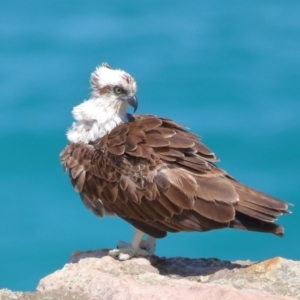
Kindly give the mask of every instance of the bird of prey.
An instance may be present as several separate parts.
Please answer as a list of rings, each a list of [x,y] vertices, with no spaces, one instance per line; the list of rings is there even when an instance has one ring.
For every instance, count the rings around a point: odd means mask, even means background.
[[[146,256],[154,254],[156,239],[165,237],[167,232],[194,231],[206,231],[214,229],[231,228],[271,233],[282,237],[284,228],[274,223],[278,216],[289,212],[287,203],[249,187],[237,181],[226,172],[216,166],[217,158],[213,152],[201,142],[198,136],[190,132],[186,128],[172,120],[152,115],[127,113],[128,106],[132,106],[136,112],[138,104],[136,96],[137,84],[133,77],[121,69],[113,69],[106,63],[102,63],[91,75],[92,92],[90,98],[74,108],[72,112],[75,121],[67,133],[69,143],[61,153],[60,158],[65,171],[69,170],[70,180],[86,207],[99,217],[117,215],[129,223],[136,229],[131,243],[119,242],[117,248],[108,252],[122,261],[135,256]],[[147,239],[142,239],[145,234],[149,235]]]

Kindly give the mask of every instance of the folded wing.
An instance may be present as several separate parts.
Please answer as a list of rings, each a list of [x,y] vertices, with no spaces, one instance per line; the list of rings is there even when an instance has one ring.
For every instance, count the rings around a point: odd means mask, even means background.
[[[129,123],[125,123],[116,127],[111,133],[90,144],[70,143],[61,153],[61,159],[65,170],[69,170],[71,182],[86,206],[99,216],[116,214],[137,228],[154,237],[164,237],[166,232],[191,231],[203,231],[228,227],[273,233],[280,236],[283,234],[283,228],[273,222],[281,215],[288,212],[288,204],[237,182],[224,171],[216,167],[215,163],[217,159],[213,152],[200,141],[198,136],[190,133],[173,121],[150,115],[133,115]]]

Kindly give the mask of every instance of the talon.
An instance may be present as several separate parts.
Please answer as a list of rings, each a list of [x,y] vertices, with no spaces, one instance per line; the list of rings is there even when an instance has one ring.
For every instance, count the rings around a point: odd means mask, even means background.
[[[156,243],[156,239],[150,236],[145,240],[142,240],[144,233],[136,229],[135,232],[132,242],[129,244],[123,241],[119,241],[117,245],[116,249],[114,249],[109,251],[109,255],[113,257],[118,257],[119,260],[127,260],[135,256],[140,256],[144,257],[151,256],[154,254]]]
[[[132,257],[128,254],[120,253],[118,257],[120,259],[118,260],[124,261],[129,259]]]
[[[134,256],[136,251],[135,251],[131,245],[125,242],[121,241],[119,241],[117,245],[117,248],[109,251],[109,255],[113,257],[118,257],[119,260],[127,260]]]
[[[119,251],[118,249],[113,249],[109,251],[108,254],[113,257],[114,257],[118,256],[120,252]]]

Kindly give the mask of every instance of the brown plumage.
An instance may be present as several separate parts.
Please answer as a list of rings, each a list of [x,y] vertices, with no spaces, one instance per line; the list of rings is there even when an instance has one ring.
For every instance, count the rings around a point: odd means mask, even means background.
[[[129,121],[119,125],[103,137],[92,142],[84,143],[70,143],[61,153],[60,157],[65,170],[69,170],[70,178],[75,190],[79,193],[84,204],[98,216],[116,214],[137,228],[151,236],[159,238],[166,236],[166,232],[191,231],[205,231],[227,227],[272,233],[279,236],[283,236],[283,228],[273,222],[282,214],[289,213],[288,204],[244,185],[238,182],[221,169],[214,165],[217,159],[213,152],[200,142],[198,136],[189,132],[173,121],[151,115],[128,115]]]
[[[274,223],[278,216],[288,212],[288,204],[241,184],[215,165],[217,159],[213,152],[200,142],[199,137],[189,132],[185,128],[171,120],[150,115],[130,115],[125,112],[129,105],[136,109],[138,105],[136,97],[137,86],[135,80],[127,73],[120,69],[114,70],[104,63],[93,72],[91,78],[92,93],[90,98],[74,108],[72,112],[75,121],[66,134],[70,143],[62,152],[60,157],[65,170],[69,170],[70,178],[75,190],[79,193],[84,204],[98,216],[109,215],[118,215],[136,228],[131,244],[120,241],[117,248],[109,251],[109,255],[125,260],[135,256],[147,256],[155,253],[155,238],[163,238],[168,232],[189,231],[204,231],[223,228],[233,228],[273,233],[279,236],[283,236],[283,228]],[[144,233],[150,236],[143,241]]]

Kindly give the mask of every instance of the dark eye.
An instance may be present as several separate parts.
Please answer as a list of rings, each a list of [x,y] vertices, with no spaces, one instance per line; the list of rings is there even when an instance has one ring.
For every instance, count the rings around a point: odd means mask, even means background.
[[[117,86],[118,87],[114,87],[114,91],[116,94],[120,94],[124,91],[123,90],[122,88]]]

